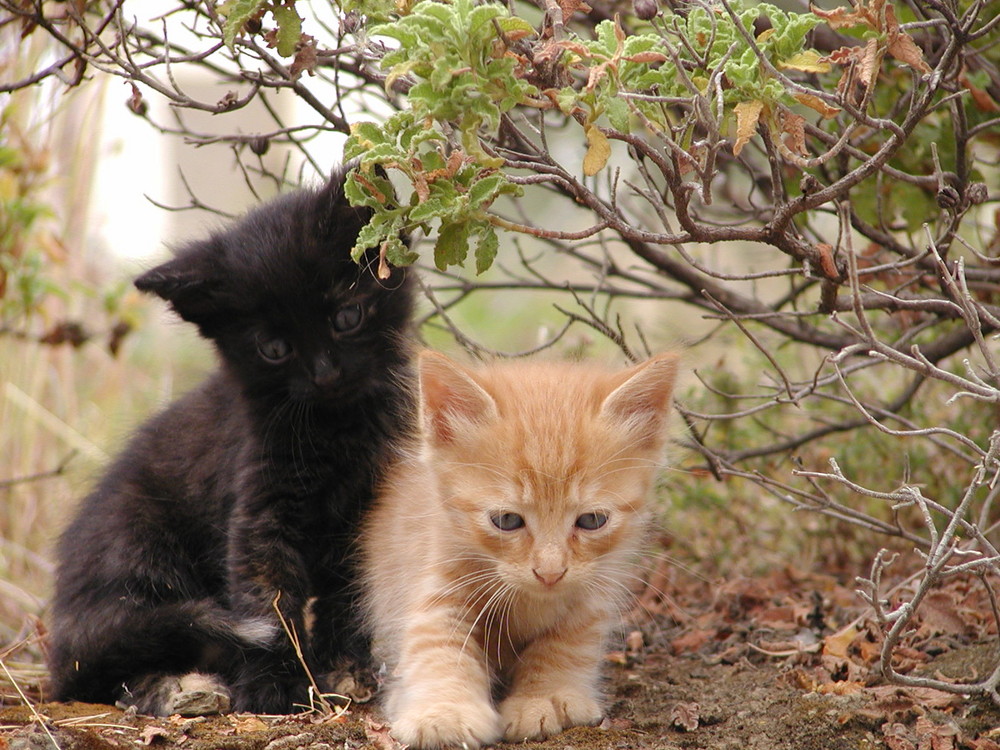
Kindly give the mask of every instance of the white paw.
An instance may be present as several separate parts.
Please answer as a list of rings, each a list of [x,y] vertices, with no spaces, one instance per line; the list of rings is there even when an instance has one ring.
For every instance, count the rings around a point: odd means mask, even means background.
[[[591,697],[571,692],[562,692],[543,697],[512,695],[501,703],[500,712],[504,725],[504,739],[511,742],[548,737],[572,726],[596,724],[602,719],[603,713],[598,703]]]
[[[435,704],[433,698],[428,698],[425,704],[404,710],[392,720],[391,734],[398,740],[411,748],[425,750],[436,748],[453,747],[474,749],[500,740],[502,727],[499,713],[488,703],[473,702],[463,703]]]
[[[182,676],[171,685],[172,689],[165,698],[162,712],[166,715],[178,714],[184,716],[205,716],[228,712],[231,705],[231,696],[228,688],[217,676],[194,672]]]

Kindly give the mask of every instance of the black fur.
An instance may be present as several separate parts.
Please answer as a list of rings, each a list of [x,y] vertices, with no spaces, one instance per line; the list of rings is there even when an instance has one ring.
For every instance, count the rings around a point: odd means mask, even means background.
[[[60,541],[51,633],[51,669],[56,699],[131,703],[147,714],[165,710],[155,686],[157,678],[197,670],[217,674],[230,690],[234,710],[284,714],[307,700],[307,678],[271,606],[277,595],[282,614],[299,635],[315,676],[331,670],[345,659],[365,659],[368,646],[355,619],[351,549],[360,512],[369,501],[382,467],[391,459],[410,420],[409,326],[413,286],[403,269],[394,269],[389,279],[377,280],[371,254],[358,266],[348,254],[367,216],[345,203],[339,174],[325,188],[287,194],[253,211],[230,228],[182,249],[175,258],[136,279],[137,288],[159,295],[217,347],[221,366],[208,380],[142,426],[81,507]],[[305,610],[312,596],[313,629],[307,634]]]

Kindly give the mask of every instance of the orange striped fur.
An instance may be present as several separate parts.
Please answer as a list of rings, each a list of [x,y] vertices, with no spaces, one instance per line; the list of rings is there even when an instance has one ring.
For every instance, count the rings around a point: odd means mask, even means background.
[[[411,457],[391,471],[362,536],[368,609],[377,655],[389,665],[385,707],[395,738],[415,748],[486,745],[502,738],[512,741],[549,736],[570,726],[597,723],[602,716],[598,676],[606,631],[629,594],[629,582],[648,516],[646,503],[660,456],[676,365],[673,355],[662,355],[629,370],[614,372],[578,364],[507,362],[474,369],[459,366],[438,353],[425,352],[420,358],[421,444]]]

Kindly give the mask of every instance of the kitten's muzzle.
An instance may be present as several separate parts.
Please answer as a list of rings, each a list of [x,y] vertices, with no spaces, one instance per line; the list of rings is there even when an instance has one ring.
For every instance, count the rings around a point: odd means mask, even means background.
[[[314,365],[312,375],[312,381],[315,386],[321,389],[329,388],[337,384],[342,375],[341,369],[325,358],[319,358]]]

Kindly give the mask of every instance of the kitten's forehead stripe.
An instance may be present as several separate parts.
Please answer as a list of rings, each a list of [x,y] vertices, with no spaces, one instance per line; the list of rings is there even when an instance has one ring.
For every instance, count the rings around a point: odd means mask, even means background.
[[[514,472],[526,494],[540,499],[600,494],[613,474],[617,482],[626,481],[631,473],[646,473],[645,468],[657,458],[648,451],[635,449],[621,430],[615,430],[599,419],[600,408],[606,397],[622,382],[621,374],[575,364],[557,365],[516,362],[500,364],[474,375],[481,386],[495,399],[501,420],[482,439],[483,460]]]

